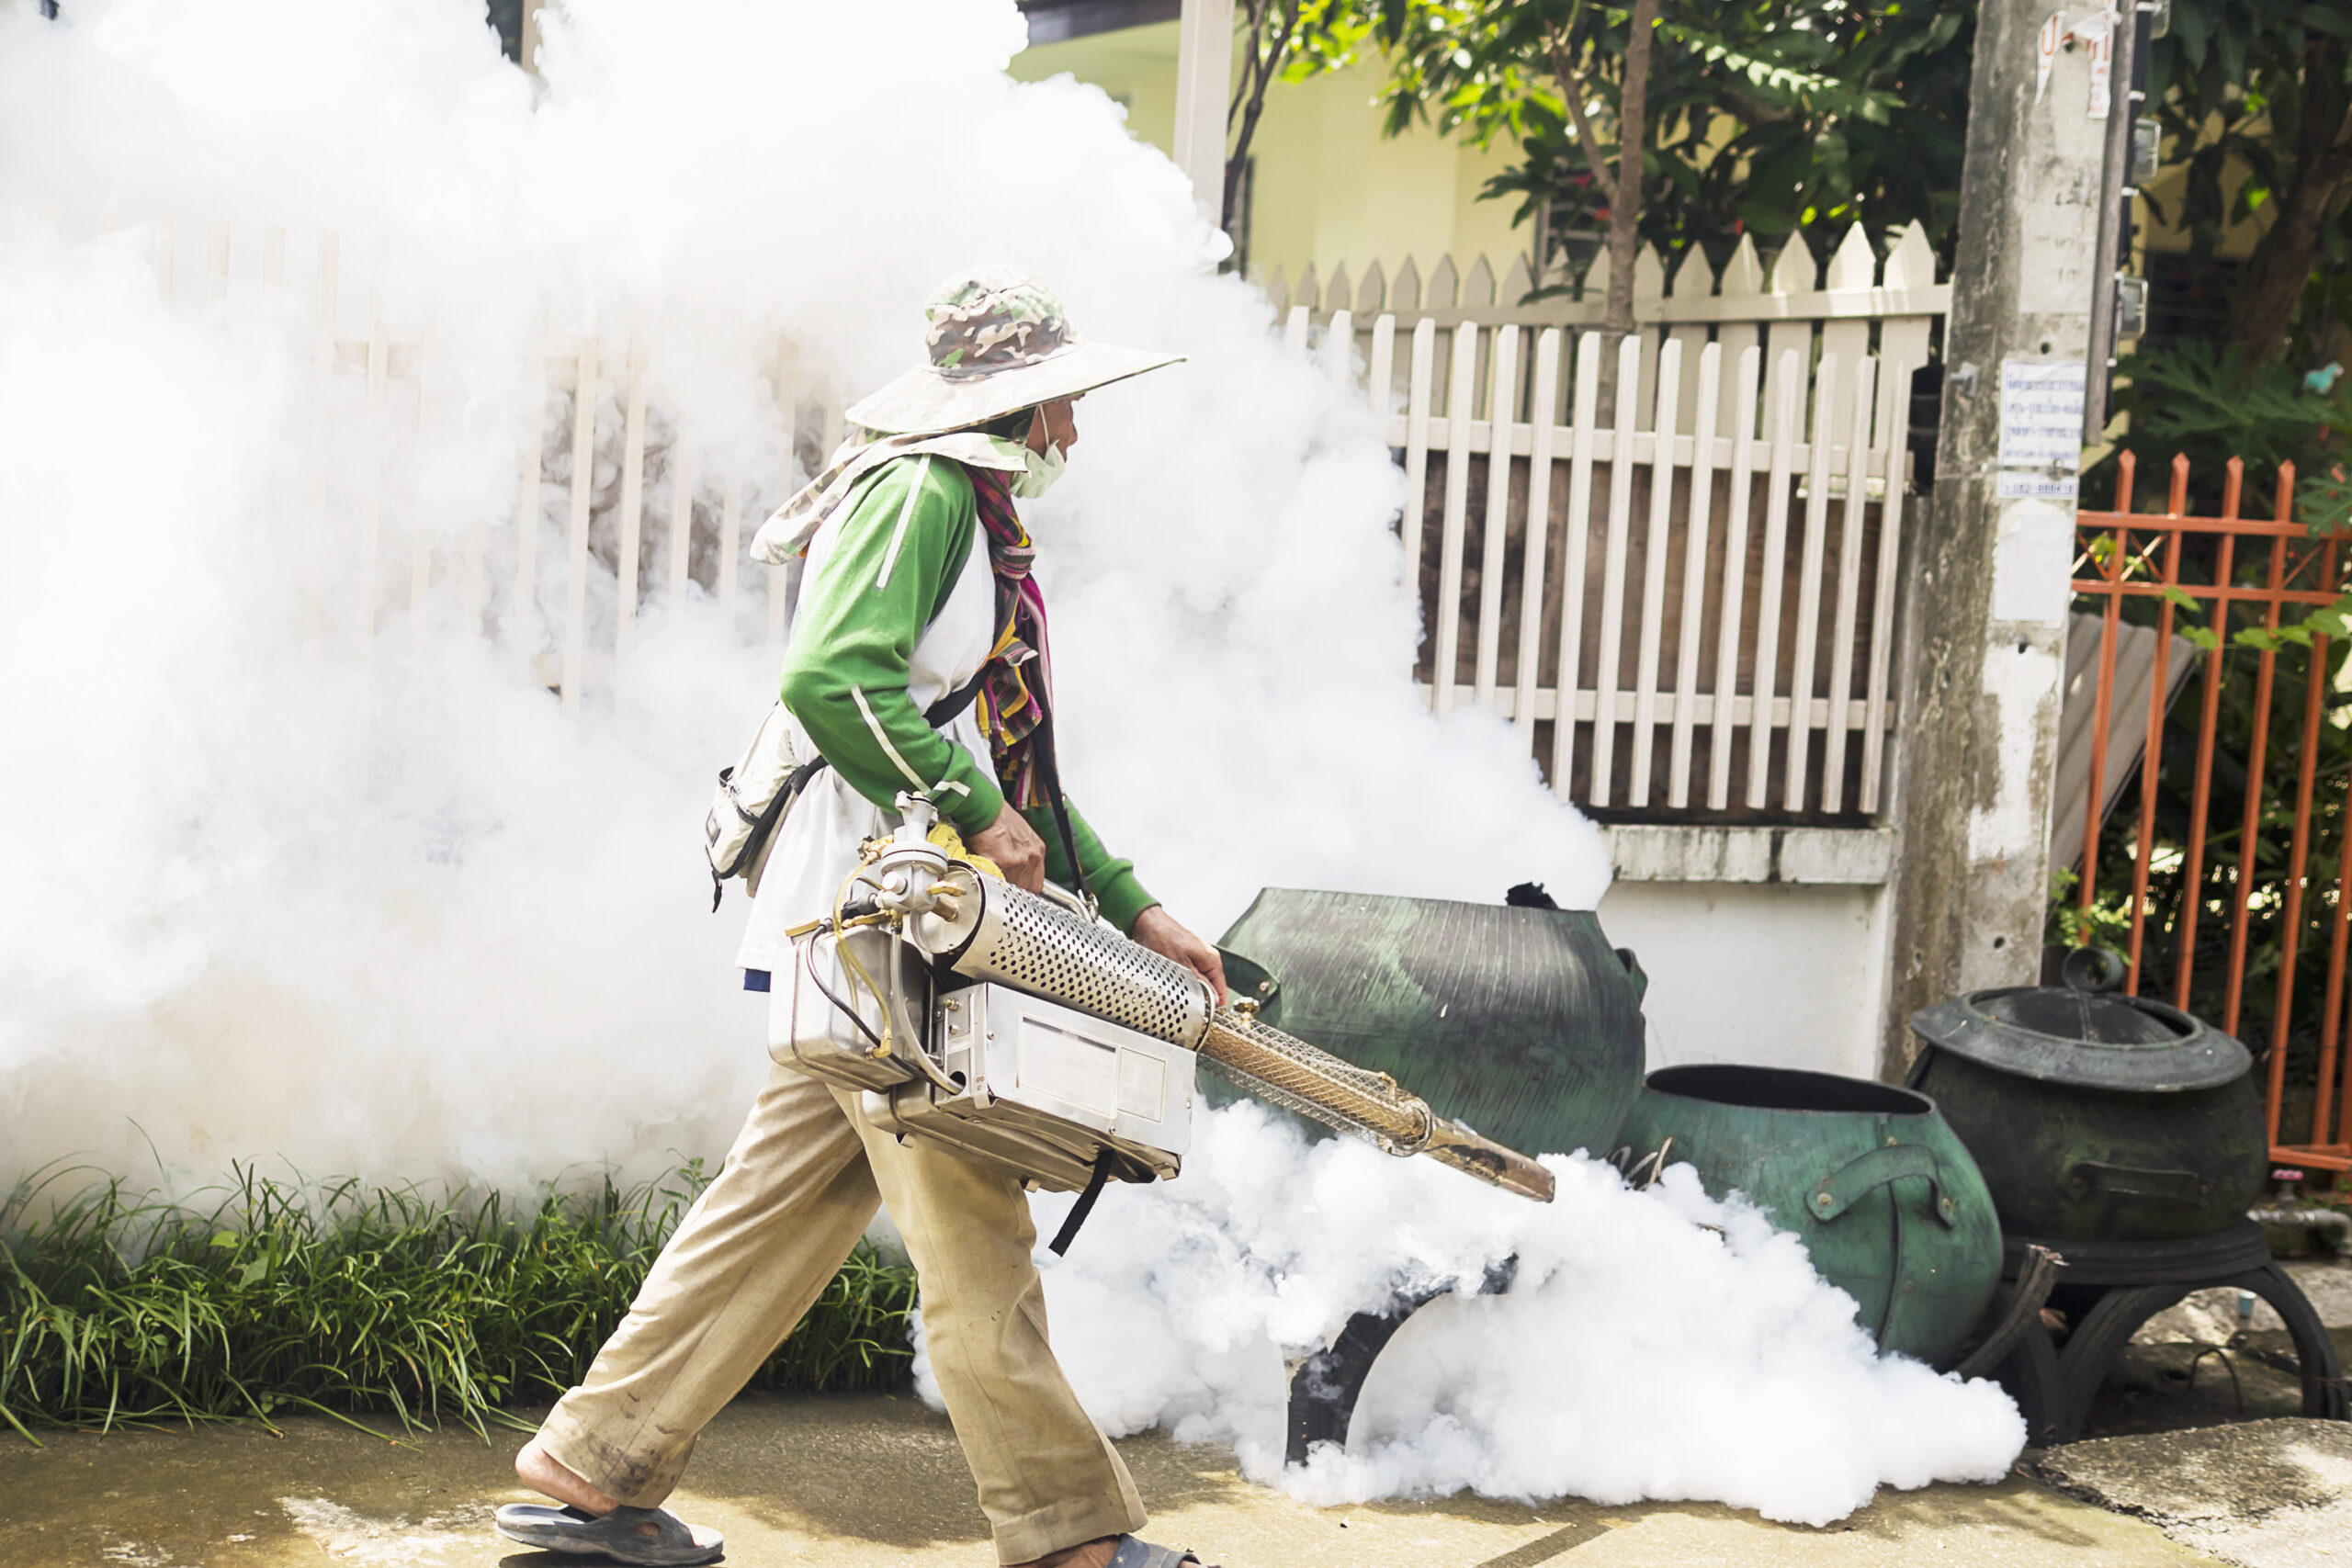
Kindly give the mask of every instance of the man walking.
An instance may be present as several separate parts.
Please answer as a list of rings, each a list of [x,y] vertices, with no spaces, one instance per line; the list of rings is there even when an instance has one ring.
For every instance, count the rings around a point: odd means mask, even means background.
[[[950,278],[927,304],[930,359],[846,412],[867,434],[767,523],[752,546],[759,559],[807,558],[781,688],[797,754],[829,761],[778,829],[739,958],[754,990],[795,959],[788,930],[827,913],[867,837],[888,830],[884,809],[902,789],[927,795],[978,854],[1034,892],[1046,878],[1091,890],[1105,919],[1224,988],[1216,951],[1169,916],[1071,807],[1076,867],[1051,829],[1050,665],[1043,597],[1029,571],[1034,550],[1012,503],[1050,485],[1077,439],[1071,403],[1089,390],[1175,360],[1080,341],[1043,283],[1018,269],[989,265]],[[1146,1515],[1122,1460],[1080,1408],[1050,1349],[1027,1201],[1016,1179],[916,1139],[902,1144],[865,1121],[856,1096],[787,1066],[792,1041],[823,1031],[827,1019],[795,1016],[789,986],[772,992],[770,1048],[778,1060],[718,1178],[684,1219],[617,1331],[515,1461],[518,1476],[564,1506],[513,1506],[499,1511],[498,1530],[526,1544],[639,1563],[707,1563],[720,1556],[719,1538],[663,1510],[701,1429],[774,1352],[886,1205],[920,1274],[927,1349],[1003,1563],[1058,1568],[1175,1568],[1198,1559],[1136,1539]],[[923,711],[977,681],[973,705],[934,730]]]

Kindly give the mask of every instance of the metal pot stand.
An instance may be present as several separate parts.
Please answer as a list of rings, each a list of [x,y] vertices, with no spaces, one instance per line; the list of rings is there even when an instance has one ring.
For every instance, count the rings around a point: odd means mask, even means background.
[[[2297,1354],[2306,1417],[2352,1420],[2352,1403],[2332,1337],[2300,1285],[2270,1258],[2260,1227],[2249,1220],[2237,1228],[2184,1242],[2065,1243],[2064,1250],[2012,1235],[2004,1236],[2004,1275],[1967,1354],[1945,1370],[1996,1379],[2019,1405],[2033,1446],[2076,1441],[2093,1400],[2120,1352],[2145,1322],[2199,1290],[2225,1287],[2251,1292],[2269,1303],[2284,1322]],[[1371,1371],[1391,1339],[1423,1305],[1453,1292],[1442,1287],[1402,1293],[1382,1312],[1354,1314],[1329,1347],[1293,1364],[1289,1386],[1285,1463],[1303,1464],[1316,1443],[1347,1444],[1356,1404]],[[2061,1345],[2041,1320],[2040,1310],[2050,1300],[2069,1308],[2074,1325]],[[1513,1258],[1491,1269],[1476,1294],[1508,1291],[1517,1266]]]
[[[2300,1286],[2271,1261],[2262,1230],[2245,1212],[2258,1197],[2267,1145],[2245,1045],[2199,1019],[2151,998],[2117,993],[2126,967],[2116,955],[2086,946],[2068,953],[2061,986],[1981,990],[1918,1011],[1912,1023],[1923,1044],[1907,1081],[1933,1096],[1980,1163],[2003,1221],[2002,1303],[2018,1311],[2014,1344],[1977,1354],[1962,1371],[1991,1372],[2017,1398],[2035,1443],[2074,1441],[2122,1348],[2146,1321],[2199,1289],[2238,1288],[2267,1300],[2285,1323],[2296,1351],[2306,1416],[2346,1418],[2346,1393],[2334,1343]],[[2064,1313],[2069,1327],[2056,1337],[2040,1321],[2038,1292]],[[2038,1251],[2064,1258],[2063,1274],[2033,1264]]]
[[[2021,1314],[2025,1319],[2009,1348],[1995,1357],[1974,1358],[1956,1370],[1965,1375],[1990,1375],[2016,1402],[2028,1427],[2028,1444],[2041,1448],[2060,1441],[2059,1427],[2066,1404],[2064,1372],[2054,1342],[2040,1316],[2041,1304],[2047,1299],[2048,1284],[2037,1291],[2018,1280],[2005,1280],[1996,1290],[1987,1321],[1997,1321],[2006,1314]]]
[[[2023,1269],[1999,1284],[1975,1332],[1961,1351],[1938,1362],[1938,1371],[1956,1371],[1965,1377],[1993,1375],[2020,1403],[2037,1443],[2046,1442],[2052,1417],[2039,1413],[2064,1409],[2063,1386],[2057,1353],[2039,1314],[2063,1266],[2055,1254],[2040,1248],[2040,1258],[2020,1247]],[[1382,1311],[1353,1314],[1329,1347],[1289,1363],[1285,1464],[1305,1464],[1314,1444],[1330,1442],[1346,1449],[1360,1393],[1377,1359],[1398,1331],[1423,1305],[1455,1292],[1449,1286],[1402,1292]],[[1628,1146],[1611,1156],[1634,1186],[1654,1184],[1667,1161],[1667,1147],[1635,1162]],[[1490,1268],[1473,1295],[1503,1294],[1515,1279],[1518,1259],[1513,1256]]]
[[[2292,1278],[2271,1259],[2261,1227],[2250,1220],[2213,1235],[2176,1241],[2069,1242],[2062,1245],[2066,1267],[2052,1300],[2066,1312],[2072,1325],[2061,1343],[2037,1322],[2001,1372],[2001,1382],[2018,1401],[2037,1442],[2068,1442],[2080,1438],[2090,1406],[2120,1352],[2144,1323],[2197,1291],[2217,1288],[2246,1290],[2269,1303],[2281,1318],[2295,1349],[2302,1390],[2301,1414],[2310,1418],[2347,1419],[2347,1387],[2333,1339],[2314,1307]],[[2026,1348],[2036,1338],[2048,1347],[2058,1374],[2054,1386],[2030,1364],[2038,1353]],[[2031,1240],[2005,1235],[2005,1273],[2014,1275]]]
[[[1313,1445],[1329,1441],[1346,1448],[1356,1404],[1365,1381],[1384,1348],[1412,1315],[1431,1301],[1457,1292],[1449,1285],[1401,1292],[1381,1312],[1353,1314],[1329,1346],[1292,1364],[1289,1382],[1285,1464],[1305,1464]],[[1517,1258],[1513,1256],[1490,1268],[1473,1295],[1500,1294],[1508,1290],[1516,1274]]]
[[[2010,1255],[2010,1275],[1998,1285],[1977,1329],[1962,1351],[1937,1362],[1938,1370],[1996,1379],[2017,1401],[2029,1425],[2030,1442],[2043,1446],[2062,1439],[2056,1435],[2068,1405],[2061,1357],[2039,1314],[2064,1264],[2045,1249],[2038,1265],[2022,1242]],[[1290,1363],[1285,1464],[1303,1465],[1317,1443],[1348,1444],[1355,1407],[1372,1369],[1393,1337],[1419,1308],[1453,1292],[1450,1286],[1401,1292],[1382,1311],[1354,1314],[1329,1347]],[[1515,1256],[1491,1269],[1474,1294],[1498,1294],[1508,1290],[1517,1271]],[[2126,1341],[2143,1316],[2122,1332]]]

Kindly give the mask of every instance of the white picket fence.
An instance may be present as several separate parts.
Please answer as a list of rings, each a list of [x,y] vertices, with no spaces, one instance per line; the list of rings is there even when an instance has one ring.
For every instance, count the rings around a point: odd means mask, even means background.
[[[1635,283],[1637,332],[1617,344],[1617,428],[1600,424],[1603,337],[1569,329],[1600,319],[1606,260],[1577,297],[1499,304],[1484,258],[1458,288],[1450,260],[1440,264],[1424,299],[1411,261],[1388,283],[1376,265],[1351,290],[1343,268],[1318,292],[1310,273],[1286,313],[1287,338],[1302,353],[1317,339],[1330,373],[1352,385],[1360,367],[1407,474],[1403,551],[1423,586],[1423,672],[1438,712],[1472,703],[1513,720],[1559,794],[1632,819],[1675,819],[1701,812],[1795,819],[1876,813],[1883,795],[1912,373],[1927,361],[1950,287],[1932,282],[1932,251],[1915,224],[1880,264],[1859,227],[1848,232],[1823,277],[1800,236],[1764,271],[1746,239],[1718,279],[1695,254],[1667,292],[1657,258],[1645,253]],[[1502,287],[1506,301],[1528,292],[1523,261]]]
[[[524,411],[512,509],[471,518],[425,517],[418,481],[423,445],[462,413],[451,369],[458,356],[431,323],[385,298],[387,241],[375,235],[350,245],[332,228],[289,234],[284,226],[256,227],[242,235],[223,220],[189,233],[169,218],[142,226],[161,302],[225,327],[247,310],[301,347],[292,402],[312,449],[305,475],[267,503],[301,514],[278,536],[301,559],[305,648],[375,658],[380,631],[403,619],[412,659],[438,630],[495,637],[573,714],[590,691],[612,691],[628,658],[640,608],[660,595],[681,600],[696,585],[731,616],[743,594],[744,517],[800,483],[805,467],[841,438],[840,401],[821,381],[802,375],[791,344],[776,344],[768,377],[786,457],[774,474],[736,473],[715,462],[661,396],[659,347],[628,333],[612,341],[593,333],[548,345],[519,392]],[[38,265],[61,265],[68,236],[59,213],[0,208],[0,254],[28,248]],[[787,615],[787,569],[763,569],[766,638],[780,648]],[[202,273],[200,298],[181,283],[193,269]]]
[[[1668,293],[1653,259],[1636,282],[1638,332],[1616,348],[1621,430],[1600,423],[1603,345],[1590,297],[1498,306],[1484,265],[1460,288],[1442,264],[1424,299],[1409,262],[1395,282],[1303,284],[1286,316],[1285,337],[1345,381],[1378,389],[1410,496],[1399,529],[1427,610],[1420,673],[1437,710],[1482,705],[1517,725],[1560,794],[1628,819],[1814,819],[1877,812],[1883,798],[1910,382],[1947,300],[1915,228],[1880,265],[1859,231],[1848,234],[1822,279],[1799,242],[1765,274],[1746,243],[1718,280],[1687,265]],[[724,470],[663,399],[659,343],[588,333],[549,347],[527,387],[512,510],[469,519],[424,516],[416,460],[427,438],[460,413],[431,323],[410,318],[398,332],[376,282],[382,242],[346,248],[333,230],[304,235],[297,266],[283,227],[254,231],[239,249],[226,222],[184,236],[166,220],[151,228],[158,296],[191,308],[175,280],[197,263],[212,321],[247,304],[307,346],[297,399],[312,424],[316,458],[298,497],[310,642],[373,656],[380,629],[403,618],[413,659],[437,626],[497,637],[570,712],[620,683],[642,607],[699,589],[731,615],[743,597],[744,518],[786,493],[841,435],[840,400],[778,344],[769,378],[783,458],[765,475]],[[742,618],[747,634],[782,643],[790,581],[772,568]],[[53,265],[62,241],[55,215],[0,212],[0,251],[29,242]]]

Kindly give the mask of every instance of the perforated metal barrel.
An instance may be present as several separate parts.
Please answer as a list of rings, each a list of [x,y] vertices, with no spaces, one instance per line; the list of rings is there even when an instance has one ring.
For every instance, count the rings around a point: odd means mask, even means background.
[[[958,974],[974,980],[993,980],[1057,1001],[1189,1049],[1195,1048],[1208,1022],[1213,999],[1204,980],[1172,960],[1132,943],[1057,903],[994,878],[973,878],[974,891],[962,898],[958,918],[953,922],[927,917],[914,924],[915,941]]]
[[[1526,1153],[1609,1150],[1641,1089],[1645,1039],[1640,973],[1630,953],[1612,950],[1594,913],[1269,887],[1227,933],[1221,945],[1262,966],[1266,1020],[1366,1069],[1389,1073],[1428,1100],[1433,1111]],[[1204,1097],[1220,1103],[1234,1097],[1223,1084],[1204,1080]]]

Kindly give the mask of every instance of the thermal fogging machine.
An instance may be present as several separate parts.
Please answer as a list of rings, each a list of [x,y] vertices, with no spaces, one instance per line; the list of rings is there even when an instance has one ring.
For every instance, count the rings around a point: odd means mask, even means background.
[[[790,1058],[811,1075],[861,1090],[866,1119],[899,1136],[932,1140],[1046,1190],[1085,1190],[1109,1179],[1140,1182],[1176,1177],[1190,1145],[1197,1062],[1205,1058],[1249,1093],[1400,1156],[1423,1154],[1509,1191],[1549,1202],[1555,1179],[1541,1164],[1441,1116],[1386,1074],[1368,1072],[1260,1021],[1247,1000],[1221,1006],[1202,976],[1113,931],[1073,897],[1026,892],[941,841],[929,801],[901,794],[902,824],[888,838],[870,840],[829,917],[795,930]]]

